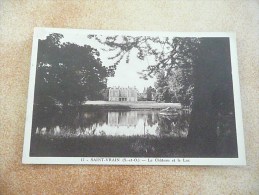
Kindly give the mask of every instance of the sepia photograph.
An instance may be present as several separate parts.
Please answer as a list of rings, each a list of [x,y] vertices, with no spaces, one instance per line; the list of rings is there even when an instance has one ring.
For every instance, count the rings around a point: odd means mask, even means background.
[[[114,31],[73,29],[35,28],[33,40],[30,78],[24,144],[23,163],[42,164],[101,164],[124,165],[245,165],[245,155],[237,60],[235,34],[231,33],[190,33]]]

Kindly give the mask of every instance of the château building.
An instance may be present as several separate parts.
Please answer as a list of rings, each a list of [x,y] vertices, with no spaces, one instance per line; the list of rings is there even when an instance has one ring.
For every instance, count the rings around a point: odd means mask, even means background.
[[[108,100],[111,101],[122,101],[133,102],[137,101],[138,92],[135,86],[134,88],[131,87],[124,88],[118,87],[113,87],[109,89],[109,96]]]

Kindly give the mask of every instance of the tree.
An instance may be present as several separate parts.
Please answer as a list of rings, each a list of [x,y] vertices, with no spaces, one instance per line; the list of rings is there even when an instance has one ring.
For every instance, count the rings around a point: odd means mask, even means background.
[[[191,78],[186,79],[187,77],[184,70],[178,68],[170,72],[170,74],[166,76],[164,70],[162,70],[156,75],[157,79],[155,85],[157,91],[156,98],[158,102],[172,102],[176,103],[177,102],[183,104],[181,105],[190,106],[193,102],[193,85],[192,76],[189,77]],[[193,72],[190,69],[189,72]]]
[[[149,86],[146,90],[147,97],[147,101],[152,101],[153,99],[153,97],[156,91],[153,87]]]
[[[169,88],[166,76],[165,77],[165,73],[162,69],[157,75],[157,80],[155,84],[156,92],[156,101],[159,102],[171,102],[172,98],[170,95],[169,90]]]
[[[74,105],[79,105],[86,100],[95,100],[102,97],[101,91],[106,88],[108,70],[103,66],[101,61],[99,58],[99,52],[95,49],[87,45],[81,46],[71,43],[60,43],[64,35],[58,34],[52,34],[43,40],[39,40],[38,45],[37,72],[35,88],[35,103],[38,104],[43,105],[62,104],[63,106]]]
[[[109,47],[107,50],[117,54],[109,58],[114,60],[114,65],[109,68],[115,72],[118,64],[124,59],[125,59],[128,64],[130,54],[134,49],[137,53],[137,57],[142,60],[147,56],[152,56],[156,63],[154,64],[150,64],[141,74],[142,79],[147,79],[150,77],[157,77],[157,98],[159,101],[172,102],[176,100],[184,105],[191,105],[193,100],[193,81],[192,74],[197,50],[201,40],[197,38],[183,38],[179,37],[171,38],[165,37],[135,36],[137,37],[129,36],[113,36],[105,37],[93,35],[89,35],[88,38],[95,38],[99,42]],[[177,92],[177,97],[172,98],[172,94],[176,94],[176,90],[171,87],[173,82],[175,87],[179,88]]]
[[[230,51],[229,38],[183,38],[177,37],[170,39],[166,37],[165,38],[142,36],[133,37],[131,36],[118,36],[108,37],[104,38],[92,35],[88,37],[94,37],[101,43],[110,47],[109,51],[118,51],[111,59],[116,60],[112,68],[116,69],[116,67],[124,57],[129,62],[129,56],[132,50],[137,50],[137,57],[142,60],[146,56],[153,56],[156,62],[155,64],[150,64],[147,69],[143,71],[142,78],[147,79],[151,76],[157,76],[156,90],[158,94],[157,98],[166,102],[170,102],[173,98],[177,98],[182,104],[190,104],[192,109],[190,127],[188,137],[192,142],[192,146],[197,146],[207,156],[216,154],[217,136],[216,128],[217,116],[221,114],[227,114],[234,115],[234,106],[231,70]],[[172,89],[172,86],[177,86],[178,89]],[[175,90],[177,94],[171,93]]]
[[[197,57],[195,60],[195,66],[193,74],[194,82],[194,93],[193,91],[194,102],[192,108],[190,127],[188,138],[192,140],[193,145],[203,150],[203,154],[209,155],[217,153],[217,128],[218,116],[223,115],[227,116],[230,115],[234,115],[234,100],[233,91],[231,70],[230,47],[229,38],[201,38],[201,43],[197,52]],[[235,135],[234,144],[236,147],[236,139]],[[233,116],[231,120],[235,120]]]

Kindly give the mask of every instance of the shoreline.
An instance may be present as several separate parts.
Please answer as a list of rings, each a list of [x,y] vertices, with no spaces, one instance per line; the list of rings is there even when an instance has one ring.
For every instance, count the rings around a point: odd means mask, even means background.
[[[179,109],[183,108],[181,107],[183,106],[179,103],[160,103],[152,101],[146,101],[148,102],[143,101],[133,102],[126,102],[98,101],[87,101],[80,105],[70,105],[66,107],[69,108],[76,108],[81,107],[82,109],[93,110],[161,110],[169,107]],[[48,106],[44,106],[42,107],[47,108],[51,109],[54,108],[63,109],[63,106],[59,105],[50,105]],[[41,107],[40,105],[34,104],[35,109],[39,106]]]
[[[104,101],[88,101],[84,103],[83,102],[82,106],[90,106],[106,108],[115,108],[117,107],[121,108],[136,109],[163,109],[168,107],[181,108],[181,104],[179,103],[160,103],[152,101],[146,101],[148,102],[143,101],[133,102],[122,102]]]

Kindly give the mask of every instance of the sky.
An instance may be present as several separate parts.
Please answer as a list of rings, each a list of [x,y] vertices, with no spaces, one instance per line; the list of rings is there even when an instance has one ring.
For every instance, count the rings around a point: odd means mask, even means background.
[[[122,60],[115,71],[115,76],[113,77],[109,77],[107,81],[107,86],[110,87],[118,87],[116,86],[125,87],[135,87],[137,88],[139,92],[143,92],[144,88],[146,88],[150,86],[154,87],[155,78],[151,78],[147,80],[141,79],[139,74],[138,73],[147,68],[148,64],[148,60],[150,63],[150,59],[141,60],[136,57],[136,52],[132,51],[130,55],[129,62],[127,64],[125,59]],[[110,60],[107,58],[112,57],[112,53],[106,52],[108,51],[103,51],[104,46],[95,40],[93,39],[89,39],[87,38],[87,34],[83,35],[84,34],[75,34],[63,33],[64,37],[61,41],[64,42],[69,42],[77,44],[82,46],[86,44],[92,46],[92,47],[97,49],[100,53],[100,58],[103,63],[103,66],[109,67],[107,66],[113,65],[114,60]]]

